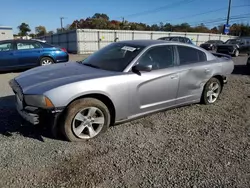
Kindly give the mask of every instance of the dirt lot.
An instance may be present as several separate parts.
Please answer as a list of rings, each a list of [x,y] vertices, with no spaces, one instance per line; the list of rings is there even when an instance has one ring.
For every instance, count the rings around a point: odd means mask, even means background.
[[[197,104],[155,114],[135,121],[110,128],[108,132],[94,140],[83,143],[72,143],[51,139],[45,131],[35,127],[22,126],[21,120],[14,108],[13,94],[8,86],[8,81],[19,73],[0,74],[0,177],[0,187],[96,187],[100,188],[119,187],[238,187],[250,187],[250,82],[250,75],[245,66],[246,56],[235,58],[235,73],[229,77],[229,82],[225,87],[220,100],[216,104],[208,106]],[[70,59],[78,60],[83,58],[75,55]]]

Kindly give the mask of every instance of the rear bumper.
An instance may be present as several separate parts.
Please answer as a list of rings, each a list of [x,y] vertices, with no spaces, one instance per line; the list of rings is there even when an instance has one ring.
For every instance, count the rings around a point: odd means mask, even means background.
[[[68,53],[65,53],[65,55],[59,56],[56,58],[56,63],[67,62],[69,61],[69,57]]]

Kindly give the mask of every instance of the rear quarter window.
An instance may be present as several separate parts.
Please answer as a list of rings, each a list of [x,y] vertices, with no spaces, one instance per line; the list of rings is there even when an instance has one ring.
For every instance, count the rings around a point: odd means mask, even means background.
[[[201,51],[191,47],[183,46],[177,46],[178,51],[179,55],[180,65],[183,65],[195,63],[207,61],[207,58],[205,53]]]
[[[53,48],[54,46],[50,44],[46,43],[39,43],[41,44],[43,48]]]

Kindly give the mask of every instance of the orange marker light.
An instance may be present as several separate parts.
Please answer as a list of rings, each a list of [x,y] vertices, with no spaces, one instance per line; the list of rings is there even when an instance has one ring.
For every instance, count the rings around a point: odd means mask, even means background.
[[[45,101],[46,107],[50,107],[48,108],[54,107],[53,103],[46,97],[45,96]]]

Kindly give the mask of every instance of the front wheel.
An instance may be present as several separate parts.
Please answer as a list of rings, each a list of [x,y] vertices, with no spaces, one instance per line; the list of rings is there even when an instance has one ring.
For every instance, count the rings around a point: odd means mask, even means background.
[[[238,57],[239,55],[239,50],[235,50],[234,55],[234,57]]]
[[[110,119],[111,119],[109,110],[105,104],[99,100],[92,98],[84,98],[75,101],[71,104],[67,108],[64,121],[62,125],[62,131],[68,141],[82,141],[94,138],[107,130],[110,124]]]
[[[222,89],[220,81],[216,78],[211,78],[206,84],[204,87],[204,89],[202,95],[201,102],[205,104],[206,104],[206,105],[215,103],[219,97],[220,93],[221,93],[221,89]]]

